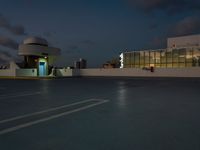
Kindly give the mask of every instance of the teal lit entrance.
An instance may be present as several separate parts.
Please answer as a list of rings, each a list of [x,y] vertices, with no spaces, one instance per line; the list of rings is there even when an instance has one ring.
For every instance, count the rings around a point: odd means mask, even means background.
[[[39,76],[46,76],[46,63],[44,62],[39,62]]]

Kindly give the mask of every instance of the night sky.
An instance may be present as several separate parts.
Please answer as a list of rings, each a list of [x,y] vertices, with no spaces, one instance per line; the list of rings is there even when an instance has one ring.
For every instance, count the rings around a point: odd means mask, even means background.
[[[59,47],[62,51],[62,55],[56,65],[65,66],[73,65],[73,61],[80,58],[86,58],[90,67],[100,67],[102,63],[104,63],[114,57],[117,57],[120,52],[132,50],[166,48],[166,38],[168,37],[200,33],[200,0],[0,0],[0,63],[5,63],[11,60],[21,61],[17,54],[18,44],[22,42],[26,37],[33,36],[43,37],[49,42],[50,46]]]

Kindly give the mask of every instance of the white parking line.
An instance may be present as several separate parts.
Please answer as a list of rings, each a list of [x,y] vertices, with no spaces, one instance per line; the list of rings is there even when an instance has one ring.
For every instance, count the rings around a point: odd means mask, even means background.
[[[89,108],[105,103],[109,101],[110,100],[102,100],[98,99],[93,99],[93,101],[97,100],[97,102],[93,104],[88,104],[90,105],[85,106],[75,109],[61,113],[54,115],[44,118],[33,121],[19,125],[18,125],[14,127],[8,128],[1,131],[0,130],[0,135],[1,135],[11,132],[27,127],[37,124],[47,121],[58,118],[64,116],[77,112],[88,109]],[[68,105],[68,106],[71,105],[71,106],[76,105],[79,103],[81,104],[81,102],[78,102],[77,103],[73,103]],[[90,100],[85,100],[85,102],[88,101],[92,101],[91,98]],[[59,109],[58,107],[56,108],[51,108],[54,109]],[[60,106],[61,109],[64,106]],[[46,110],[47,112],[50,110]],[[37,112],[35,113],[39,113],[41,112]],[[4,121],[4,123],[6,122],[8,121]],[[15,120],[17,119],[12,119]],[[52,111],[51,109],[50,111]],[[17,118],[16,116],[15,118]],[[66,105],[65,106],[66,108]]]
[[[81,104],[92,101],[101,101],[104,99],[88,99],[86,100],[85,100],[69,104],[65,105],[52,108],[45,110],[32,113],[30,113],[28,114],[15,117],[3,120],[0,121],[0,124],[16,120],[21,119],[28,117],[35,116],[33,115],[38,115],[40,114],[49,112],[57,110],[64,108],[71,107],[69,106],[74,106],[80,104]]]

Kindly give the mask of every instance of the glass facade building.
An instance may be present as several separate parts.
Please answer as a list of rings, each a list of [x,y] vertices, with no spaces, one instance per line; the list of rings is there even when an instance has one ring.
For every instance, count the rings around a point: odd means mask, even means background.
[[[148,50],[134,51],[121,53],[120,58],[121,63],[121,67],[119,68],[141,68],[146,67],[165,68],[174,68],[193,67],[200,67],[200,46],[196,46],[192,47],[172,48],[161,49],[157,50]]]

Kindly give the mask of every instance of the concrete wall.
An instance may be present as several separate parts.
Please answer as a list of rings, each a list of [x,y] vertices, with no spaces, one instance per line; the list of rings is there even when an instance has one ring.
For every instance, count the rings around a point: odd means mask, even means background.
[[[200,35],[189,35],[191,36],[186,36],[176,37],[168,38],[167,41],[167,47],[170,48],[175,47],[173,46],[180,47],[195,46],[200,46]]]
[[[72,76],[73,74],[73,73],[72,69],[56,69],[56,73],[53,75],[58,76],[60,77],[61,76]]]
[[[31,69],[16,69],[16,76],[25,76],[36,77],[37,75],[37,69],[35,68]]]
[[[14,76],[15,76],[15,70],[9,69],[0,69],[0,76],[11,76],[9,77]]]
[[[16,69],[20,68],[16,65],[16,63],[12,61],[11,60],[9,67],[9,69],[0,69],[0,76],[7,76],[11,77],[12,75],[12,77],[16,76]]]
[[[154,72],[150,72],[149,70],[144,70],[141,68],[126,68],[120,69],[122,68],[110,69],[80,69],[80,76],[119,76],[136,77],[200,77],[200,67],[194,67],[192,68],[155,68]]]
[[[144,70],[141,68],[126,68],[120,69],[122,68],[104,69],[78,69],[57,69],[56,72],[56,76],[59,77],[63,77],[82,76],[115,76],[134,77],[200,77],[200,67],[193,67],[189,68],[155,68],[154,72],[150,72],[150,70]],[[16,69],[15,67],[17,66],[13,66],[14,68],[8,69],[4,69],[0,70],[0,76],[37,76],[37,69]]]
[[[56,76],[61,77],[61,76],[66,77],[76,76],[80,76],[79,69],[56,69]]]

